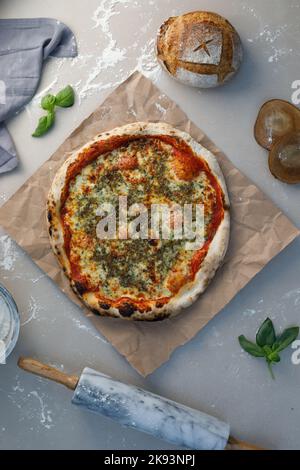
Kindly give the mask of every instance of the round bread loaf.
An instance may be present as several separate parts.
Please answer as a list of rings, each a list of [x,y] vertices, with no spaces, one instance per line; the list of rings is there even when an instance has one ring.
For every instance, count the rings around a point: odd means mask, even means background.
[[[158,60],[173,77],[181,82],[195,87],[206,88],[215,87],[221,85],[233,77],[238,70],[242,60],[242,46],[240,38],[234,27],[224,18],[216,13],[200,11],[195,11],[176,17],[172,17],[163,23],[159,31],[157,42],[157,52]]]

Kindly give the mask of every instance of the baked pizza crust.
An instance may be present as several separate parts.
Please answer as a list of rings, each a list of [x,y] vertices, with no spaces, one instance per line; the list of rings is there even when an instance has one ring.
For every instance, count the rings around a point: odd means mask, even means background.
[[[70,282],[71,287],[84,304],[95,313],[102,315],[131,320],[159,320],[176,315],[184,308],[190,306],[204,292],[224,258],[228,245],[230,233],[230,204],[226,186],[222,172],[214,155],[207,149],[193,139],[190,135],[162,122],[155,123],[135,122],[98,135],[92,140],[69,156],[56,174],[49,193],[47,203],[47,220],[50,242],[53,251]],[[65,185],[68,168],[76,161],[81,153],[91,147],[94,143],[107,140],[113,137],[128,135],[164,135],[176,137],[181,139],[190,146],[194,153],[206,161],[222,190],[224,198],[224,216],[216,232],[205,257],[193,281],[183,286],[177,294],[173,296],[169,302],[161,307],[153,306],[150,311],[142,312],[136,310],[130,313],[130,316],[122,315],[120,310],[114,307],[104,308],[99,307],[99,301],[93,292],[79,292],[71,276],[71,269],[69,260],[64,247],[64,233],[60,215],[62,195]]]

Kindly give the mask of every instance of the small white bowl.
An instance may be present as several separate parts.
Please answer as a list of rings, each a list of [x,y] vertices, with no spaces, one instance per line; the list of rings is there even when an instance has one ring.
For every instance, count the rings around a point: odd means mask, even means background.
[[[20,325],[20,319],[17,306],[14,300],[11,295],[4,286],[0,283],[0,364],[5,362],[8,357],[14,348],[16,344],[19,335]]]

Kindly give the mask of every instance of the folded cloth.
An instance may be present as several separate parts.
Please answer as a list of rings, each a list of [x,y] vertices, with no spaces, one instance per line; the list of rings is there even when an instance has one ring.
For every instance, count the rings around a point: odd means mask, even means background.
[[[57,57],[73,57],[77,55],[77,47],[74,35],[66,25],[57,20],[45,18],[36,18],[32,19],[0,19],[0,173],[12,170],[18,163],[15,147],[3,122],[9,118],[28,102],[29,102],[35,93],[39,83],[43,62],[48,56]]]

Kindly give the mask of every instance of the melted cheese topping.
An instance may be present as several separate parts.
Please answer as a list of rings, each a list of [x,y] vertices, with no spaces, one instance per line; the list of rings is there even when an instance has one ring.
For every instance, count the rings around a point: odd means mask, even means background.
[[[191,266],[193,262],[195,251],[185,249],[186,240],[125,239],[101,240],[97,237],[96,228],[101,217],[97,216],[97,210],[101,204],[112,203],[117,209],[119,196],[128,196],[128,207],[135,203],[142,203],[148,208],[154,203],[174,204],[203,204],[205,208],[205,236],[208,237],[208,231],[218,199],[215,188],[212,184],[204,168],[200,158],[183,154],[165,140],[155,137],[144,137],[132,141],[100,156],[85,166],[69,181],[68,194],[63,207],[62,216],[64,227],[70,234],[68,253],[72,269],[72,277],[88,290],[95,292],[103,299],[117,299],[121,297],[128,297],[138,299],[156,299],[169,298],[191,279]]]

